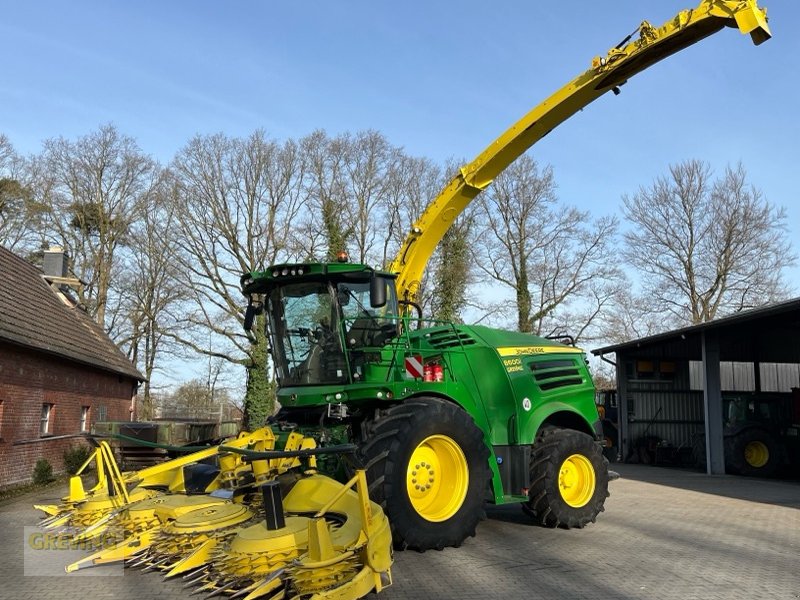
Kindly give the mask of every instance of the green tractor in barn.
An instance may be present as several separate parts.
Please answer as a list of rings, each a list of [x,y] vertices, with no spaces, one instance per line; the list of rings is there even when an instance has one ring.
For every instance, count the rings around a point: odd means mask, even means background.
[[[800,396],[790,398],[784,395],[763,393],[728,393],[723,396],[724,433],[726,470],[732,473],[749,476],[769,477],[776,474],[784,468],[800,465]]]
[[[456,546],[475,531],[486,501],[502,504],[518,502],[538,522],[546,526],[581,527],[595,520],[608,494],[608,464],[601,451],[603,431],[594,400],[594,387],[581,349],[524,333],[423,320],[416,301],[425,267],[442,237],[465,207],[513,161],[562,122],[611,90],[615,95],[631,77],[664,58],[726,27],[734,27],[758,44],[770,38],[765,11],[753,0],[703,0],[696,9],[683,11],[659,28],[642,21],[636,37],[630,35],[587,69],[524,116],[458,172],[413,225],[391,265],[383,271],[345,262],[281,264],[242,276],[242,291],[249,300],[244,327],[265,323],[278,383],[280,411],[272,421],[277,432],[297,430],[324,445],[354,443],[366,468],[372,499],[386,508],[397,546],[423,549]],[[320,460],[321,468],[334,472],[347,468],[337,462]]]

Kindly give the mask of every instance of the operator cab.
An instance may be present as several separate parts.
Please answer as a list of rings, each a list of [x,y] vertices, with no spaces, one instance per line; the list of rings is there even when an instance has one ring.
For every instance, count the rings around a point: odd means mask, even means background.
[[[294,268],[274,267],[265,273],[254,273],[243,278],[243,290],[251,297],[247,312],[255,314],[260,310],[266,310],[268,336],[278,379],[281,386],[347,384],[359,379],[360,367],[370,349],[380,349],[398,334],[398,305],[393,275],[376,272],[365,266],[348,264],[346,269],[331,265],[310,265]],[[244,324],[252,326],[253,317]],[[263,303],[260,308],[257,296]]]

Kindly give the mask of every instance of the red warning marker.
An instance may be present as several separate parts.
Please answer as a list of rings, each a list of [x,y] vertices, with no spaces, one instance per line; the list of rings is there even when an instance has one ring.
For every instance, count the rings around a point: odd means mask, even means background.
[[[423,375],[423,370],[422,357],[418,355],[414,355],[405,358],[405,367],[407,375],[411,378],[421,378]]]

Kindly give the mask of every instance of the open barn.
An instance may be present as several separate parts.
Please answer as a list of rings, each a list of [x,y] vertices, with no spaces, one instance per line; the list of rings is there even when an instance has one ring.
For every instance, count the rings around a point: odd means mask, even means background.
[[[732,472],[749,475],[768,475],[797,472],[800,451],[800,298],[738,313],[708,322],[593,350],[594,354],[616,365],[616,394],[606,394],[607,427],[621,461],[668,464],[704,464],[709,475]]]

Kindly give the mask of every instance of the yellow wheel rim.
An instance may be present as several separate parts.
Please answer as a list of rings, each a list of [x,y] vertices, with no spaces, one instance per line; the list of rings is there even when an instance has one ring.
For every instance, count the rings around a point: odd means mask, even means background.
[[[593,496],[596,484],[596,477],[594,469],[589,459],[580,454],[573,454],[566,459],[560,467],[558,481],[559,491],[564,502],[571,507],[578,508],[585,506]]]
[[[454,516],[462,505],[466,497],[469,481],[469,469],[464,453],[458,444],[448,436],[434,435],[426,438],[414,449],[409,462],[407,472],[407,490],[412,505],[419,515],[430,522],[442,522]]]
[[[744,457],[746,461],[751,467],[758,468],[763,467],[769,460],[769,451],[767,446],[763,442],[757,441],[751,441],[745,446],[744,453]]]

